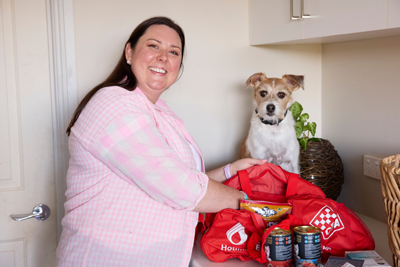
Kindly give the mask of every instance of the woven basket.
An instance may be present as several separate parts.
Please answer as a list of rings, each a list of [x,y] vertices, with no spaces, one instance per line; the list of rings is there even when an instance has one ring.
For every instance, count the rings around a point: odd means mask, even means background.
[[[306,151],[300,146],[300,177],[308,181],[321,188],[328,198],[334,199],[335,201],[340,194],[344,180],[343,165],[339,156],[333,145],[328,140],[322,139],[320,141],[314,142],[308,142]]]
[[[400,224],[399,222],[400,214],[400,154],[394,156],[390,156],[383,159],[380,164],[382,192],[386,215],[387,215],[387,221],[389,244],[391,251],[393,255],[393,260],[395,267],[400,267],[400,236],[399,232]]]

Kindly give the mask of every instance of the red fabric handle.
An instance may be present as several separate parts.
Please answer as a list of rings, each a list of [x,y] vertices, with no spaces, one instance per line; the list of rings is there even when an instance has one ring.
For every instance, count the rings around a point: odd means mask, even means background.
[[[252,194],[250,181],[249,176],[247,172],[247,170],[242,170],[237,172],[238,174],[239,180],[241,185],[242,191],[244,191],[251,200],[252,198]]]
[[[267,260],[264,248],[264,243],[269,234],[276,228],[278,227],[282,229],[288,230],[295,226],[302,225],[303,221],[294,216],[289,214],[287,218],[279,223],[278,225],[274,225],[267,229],[269,230],[265,231],[262,237],[261,255],[262,263],[265,263]]]
[[[251,215],[255,227],[257,232],[261,235],[263,235],[264,231],[266,227],[264,219],[261,216],[261,215],[251,212],[248,213]]]
[[[286,198],[289,198],[296,195],[297,193],[298,187],[299,175],[294,174],[290,173],[288,178],[286,194]]]
[[[265,243],[268,236],[276,227],[287,230],[294,226],[302,225],[303,223],[301,220],[294,216],[290,215],[288,215],[288,217],[277,225],[274,225],[268,228],[265,232],[260,235],[258,232],[254,232],[251,236],[248,242],[247,248],[250,255],[253,259],[261,263],[265,263],[268,261],[267,260],[264,248]],[[256,248],[261,245],[260,249],[258,250]]]

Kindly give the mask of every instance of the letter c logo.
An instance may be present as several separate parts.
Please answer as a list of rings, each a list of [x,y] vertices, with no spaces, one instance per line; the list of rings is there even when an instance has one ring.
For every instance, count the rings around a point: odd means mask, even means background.
[[[332,227],[329,227],[325,230],[326,236],[329,236],[332,229]]]
[[[230,229],[226,232],[227,237],[230,242],[234,245],[240,245],[246,242],[246,241],[248,237],[246,233],[245,232],[245,228],[239,223],[238,223],[235,225]],[[240,241],[236,243],[232,240],[233,235],[235,234],[238,233],[240,237]]]

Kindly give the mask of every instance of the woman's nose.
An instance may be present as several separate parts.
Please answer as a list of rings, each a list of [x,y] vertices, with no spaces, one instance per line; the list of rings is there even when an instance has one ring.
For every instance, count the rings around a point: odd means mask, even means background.
[[[166,61],[167,59],[167,52],[165,51],[160,51],[158,56],[158,60],[161,61]]]

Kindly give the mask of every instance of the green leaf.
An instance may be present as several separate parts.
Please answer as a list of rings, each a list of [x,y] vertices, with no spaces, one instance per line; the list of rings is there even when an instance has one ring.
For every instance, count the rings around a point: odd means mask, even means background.
[[[296,102],[293,103],[289,110],[292,112],[293,117],[296,122],[298,118],[303,110],[303,108],[301,104],[296,101]]]
[[[320,138],[310,138],[309,141],[313,142],[317,142],[321,140]]]
[[[306,113],[302,114],[299,118],[299,121],[306,122],[309,117],[308,113]]]
[[[303,127],[303,131],[306,132],[306,131],[310,131],[310,123],[309,122]]]
[[[301,135],[303,131],[304,123],[303,123],[299,121],[297,122],[296,123],[296,124],[294,128],[295,128],[296,136],[296,138],[299,138]]]
[[[304,137],[303,139],[302,137],[299,141],[300,145],[304,148],[305,151],[307,146],[308,140],[308,138]]]
[[[315,122],[312,122],[309,127],[310,128],[309,131],[311,132],[312,136],[315,136],[316,130],[316,128],[317,126]]]

